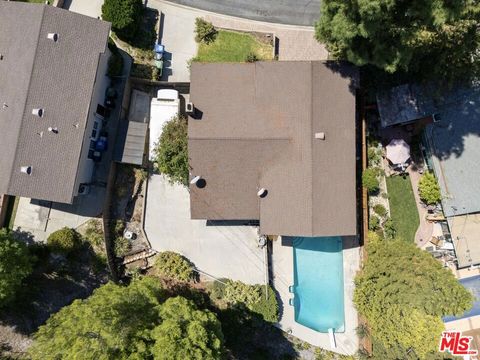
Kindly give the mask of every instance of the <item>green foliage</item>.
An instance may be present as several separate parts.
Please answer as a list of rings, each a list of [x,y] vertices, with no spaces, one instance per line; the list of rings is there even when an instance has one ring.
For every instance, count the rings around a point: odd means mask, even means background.
[[[228,282],[228,279],[220,279],[220,281],[213,281],[209,286],[209,294],[211,298],[215,300],[219,300],[223,298],[224,297],[225,289],[225,283]]]
[[[441,199],[441,195],[440,188],[434,175],[430,172],[425,172],[422,176],[419,181],[418,187],[419,193],[421,200],[425,202],[426,204],[430,205],[438,203]]]
[[[369,165],[376,165],[380,162],[381,158],[381,155],[380,157],[379,152],[376,147],[371,146],[369,147],[368,148],[367,153],[368,161]]]
[[[383,224],[385,236],[386,239],[394,239],[396,236],[396,228],[394,223],[392,219],[390,218],[388,218]],[[406,239],[401,239],[404,240]]]
[[[387,209],[381,204],[375,204],[373,208],[374,212],[381,217],[383,217],[387,215]]]
[[[439,334],[443,327],[440,317],[447,315],[459,315],[471,308],[473,300],[472,296],[456,279],[451,271],[443,268],[441,264],[429,254],[421,250],[414,244],[398,240],[386,241],[370,239],[367,245],[368,256],[364,269],[355,279],[356,286],[354,296],[354,302],[358,310],[367,320],[373,337],[386,349],[399,349],[400,354],[405,349],[412,348],[420,358],[425,358],[426,354],[435,352],[438,345]]]
[[[160,172],[167,175],[172,182],[182,184],[188,186],[189,172],[188,157],[187,122],[185,118],[177,116],[165,123],[162,133],[154,151],[156,159],[157,166]]]
[[[181,255],[177,253],[169,251],[165,251],[158,254],[155,261],[154,266],[155,271],[157,275],[173,279],[180,281],[191,281],[194,275],[193,269],[193,265],[188,259]]]
[[[247,54],[245,58],[245,62],[247,62],[251,63],[255,62],[259,60],[258,56],[253,52],[251,52]]]
[[[126,256],[130,251],[132,247],[130,240],[129,240],[122,236],[119,236],[115,238],[115,243],[114,248],[115,256],[120,258]]]
[[[34,337],[34,342],[29,352],[32,360],[49,359],[185,359],[218,359],[223,351],[223,337],[220,325],[214,314],[206,310],[198,310],[192,301],[179,297],[166,300],[166,292],[162,289],[158,280],[152,277],[135,278],[127,287],[109,283],[99,288],[86,300],[76,300],[70,305],[63,308],[47,320],[46,324],[40,327]]]
[[[87,226],[85,230],[85,236],[86,240],[92,244],[93,246],[98,247],[103,246],[104,242],[104,238],[102,226],[102,222],[96,219],[92,219],[88,221]]]
[[[369,217],[369,222],[368,226],[369,230],[375,231],[375,230],[379,229],[380,225],[380,221],[378,217],[374,215]]]
[[[318,40],[324,42],[331,55],[336,58],[347,60],[357,65],[370,64],[389,73],[408,72],[411,78],[420,79],[441,79],[446,82],[460,78],[467,78],[479,73],[479,55],[476,51],[480,42],[480,36],[477,30],[480,23],[480,4],[473,0],[459,0],[445,1],[429,0],[410,2],[395,0],[388,1],[380,0],[323,0],[321,6],[321,17],[316,26],[316,36]]]
[[[212,23],[208,22],[201,18],[196,18],[195,21],[195,34],[196,34],[195,38],[196,42],[200,43],[204,43],[208,44],[212,42],[216,39],[218,33]]]
[[[379,183],[376,170],[371,168],[368,168],[363,171],[362,178],[362,185],[367,188],[368,192],[371,194],[376,193],[379,189]]]
[[[47,320],[46,324],[40,327],[34,337],[34,343],[30,351],[32,359],[124,359],[132,354],[136,354],[136,359],[149,357],[147,346],[151,341],[149,332],[160,322],[159,307],[164,298],[164,294],[157,279],[146,277],[140,280],[134,280],[128,287],[124,287],[109,283],[95,290],[91,296],[84,300],[76,300],[70,305],[63,308]]]
[[[237,281],[228,280],[224,289],[224,293],[223,300],[230,304],[244,306],[254,312],[262,316],[265,321],[274,322],[278,321],[278,304],[275,293],[271,287],[268,287],[268,300],[265,291],[265,287],[261,285],[250,285]]]
[[[112,30],[116,33],[118,37],[127,40],[134,38],[138,31],[143,13],[143,9],[142,0],[105,0],[102,6],[102,19],[112,23]]]
[[[123,58],[118,52],[117,54],[113,53],[112,54],[109,59],[108,63],[108,67],[107,74],[110,77],[117,77],[122,75],[123,67]]]
[[[160,360],[183,359],[220,359],[223,351],[223,336],[220,323],[214,314],[207,310],[204,311],[198,310],[193,302],[181,297],[167,299],[160,309],[160,316],[163,322],[152,331],[152,339],[156,342],[152,349],[153,358]]]
[[[34,259],[29,253],[27,246],[23,243],[14,239],[6,229],[0,229],[0,308],[13,300],[17,291],[26,277],[32,273],[32,264]]]
[[[65,227],[52,233],[51,233],[47,239],[47,246],[54,252],[61,253],[65,255],[69,255],[76,250],[81,246],[81,238],[79,234],[73,229]]]
[[[255,303],[251,304],[251,309],[253,312],[262,316],[263,320],[273,323],[277,322],[279,318],[279,308],[275,292],[272,287],[268,286],[267,290],[268,294],[265,294],[265,286],[261,286],[261,296],[260,300]]]

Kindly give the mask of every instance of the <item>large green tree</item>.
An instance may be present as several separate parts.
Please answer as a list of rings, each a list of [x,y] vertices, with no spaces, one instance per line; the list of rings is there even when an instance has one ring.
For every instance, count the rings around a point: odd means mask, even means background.
[[[152,337],[155,343],[153,347],[152,352],[154,359],[164,360],[205,359],[220,359],[223,349],[223,336],[220,323],[214,314],[206,310],[204,311],[198,310],[192,301],[181,297],[175,297],[167,300],[160,308],[160,316],[163,322],[153,330]]]
[[[182,298],[177,298],[174,302],[166,300],[167,295],[156,278],[145,277],[132,281],[127,287],[109,283],[99,288],[86,300],[77,300],[50,317],[45,325],[41,326],[34,336],[34,342],[30,350],[31,359],[137,359],[162,358],[159,344],[169,344],[169,351],[174,347],[184,346],[188,343],[192,352],[202,349],[206,355],[211,352],[213,360],[223,348],[223,337],[217,318],[210,312],[197,310],[193,304]],[[182,332],[183,343],[172,335]],[[177,319],[171,312],[179,311]],[[171,339],[179,342],[169,343]],[[172,334],[164,330],[170,329]]]
[[[480,33],[478,29],[480,22],[480,6],[478,0],[420,0],[414,1],[392,0],[322,0],[321,16],[316,25],[316,36],[319,41],[324,42],[333,57],[348,60],[357,65],[371,64],[390,73],[398,71],[407,72],[422,77],[440,79],[452,79],[470,76],[479,70],[479,57],[477,51],[480,41]]]
[[[16,292],[26,277],[31,274],[32,270],[33,257],[29,253],[27,246],[23,243],[14,239],[5,229],[0,229],[0,307],[5,305],[13,300]]]
[[[177,116],[165,123],[162,132],[155,149],[156,161],[159,171],[169,177],[172,182],[187,185],[189,177],[188,150],[188,145],[187,132],[188,128],[187,121],[184,117]]]
[[[142,0],[105,0],[102,6],[102,19],[112,23],[112,29],[120,38],[127,39],[132,39],[138,31],[143,11]]]
[[[438,340],[443,327],[440,317],[447,315],[459,315],[471,308],[473,300],[472,296],[455,278],[452,272],[445,268],[429,254],[419,249],[416,245],[399,240],[386,241],[377,239],[371,239],[367,246],[368,258],[363,271],[357,276],[354,300],[359,312],[365,316],[371,329],[372,337],[386,349],[392,348],[414,351],[421,360],[428,355],[435,352]]]

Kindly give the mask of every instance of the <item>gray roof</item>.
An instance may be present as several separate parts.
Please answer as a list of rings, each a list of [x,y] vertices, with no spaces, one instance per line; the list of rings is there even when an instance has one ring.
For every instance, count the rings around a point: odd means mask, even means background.
[[[192,219],[227,220],[260,220],[260,233],[275,235],[312,236],[352,235],[356,233],[356,211],[355,90],[356,70],[348,65],[330,62],[258,62],[251,64],[209,64],[193,63],[191,70],[191,100],[200,115],[189,119],[189,156],[192,176],[200,175],[206,182],[205,188],[190,185],[191,213]],[[258,198],[257,193],[260,188],[266,188],[269,194],[264,198]],[[315,139],[315,133],[325,132],[325,140]]]
[[[435,173],[442,191],[444,212],[446,216],[451,216],[477,212],[480,212],[480,168],[479,164],[480,158],[480,88],[473,88],[463,102],[457,104],[439,113],[441,120],[427,126],[426,131],[429,148]]]
[[[382,127],[408,123],[423,118],[428,117],[463,101],[469,93],[469,89],[460,86],[448,91],[441,91],[439,86],[430,82],[429,84],[406,84],[392,88],[386,91],[382,91],[377,94],[377,103]]]
[[[0,63],[0,107],[4,102],[8,106],[0,109],[0,193],[68,203],[72,202],[83,138],[100,55],[105,51],[110,27],[109,23],[47,5],[0,1],[0,54],[4,55]],[[44,108],[45,114],[41,119],[31,114],[33,108]],[[32,176],[27,176],[19,171],[21,166],[33,166]],[[59,33],[59,39],[56,43],[47,38],[47,33]],[[58,127],[59,133],[55,135],[47,131],[48,127]]]

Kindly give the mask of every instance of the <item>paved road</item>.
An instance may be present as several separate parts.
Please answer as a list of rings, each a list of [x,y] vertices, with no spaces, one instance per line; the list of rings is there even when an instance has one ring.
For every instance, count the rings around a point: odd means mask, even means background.
[[[168,0],[172,2],[213,12],[228,15],[262,21],[277,23],[297,25],[312,26],[318,18],[320,13],[320,0],[223,0]]]

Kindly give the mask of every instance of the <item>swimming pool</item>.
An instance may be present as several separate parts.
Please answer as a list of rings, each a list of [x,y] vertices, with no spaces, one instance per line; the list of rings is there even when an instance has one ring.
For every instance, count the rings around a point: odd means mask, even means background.
[[[296,322],[319,332],[328,332],[328,328],[333,328],[335,332],[344,332],[344,287],[342,241],[342,237],[296,237],[291,238],[293,242],[294,262],[294,285],[292,289],[294,297],[293,302]]]

